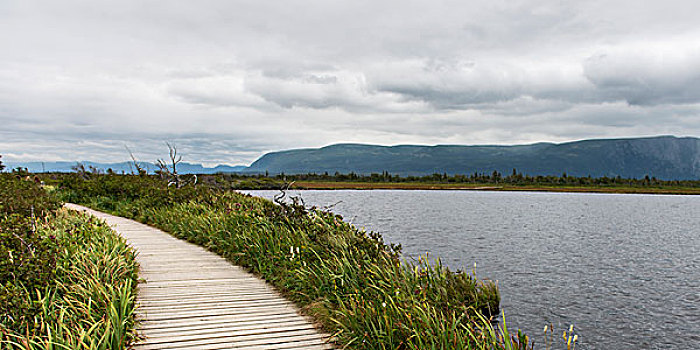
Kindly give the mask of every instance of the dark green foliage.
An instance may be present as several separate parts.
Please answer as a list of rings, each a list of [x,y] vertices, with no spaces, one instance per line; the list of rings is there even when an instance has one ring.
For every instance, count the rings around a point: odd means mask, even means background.
[[[279,189],[284,186],[284,182],[280,179],[261,175],[222,174],[216,175],[199,175],[200,183],[209,187],[224,190],[250,189],[259,190]]]
[[[60,202],[40,188],[34,181],[21,179],[9,174],[0,174],[0,323],[13,328],[30,326],[30,322],[39,311],[39,306],[28,302],[29,296],[34,295],[37,290],[53,283],[55,268],[55,255],[58,247],[53,237],[44,235],[36,229],[47,216],[60,206]]]
[[[115,198],[126,201],[139,200],[139,203],[147,207],[152,206],[160,206],[164,204],[188,201],[196,197],[198,189],[192,186],[185,187],[180,189],[166,186],[164,182],[156,177],[150,176],[96,175],[91,177],[90,181],[85,181],[75,174],[68,174],[61,177],[60,185],[62,190],[63,199],[67,202],[80,203],[94,200],[103,201],[105,206],[103,210],[114,210],[111,206]]]
[[[487,174],[475,173],[468,175],[457,174],[453,175],[441,174],[436,173],[431,175],[421,176],[399,176],[385,171],[381,174],[374,173],[367,175],[360,175],[353,173],[345,174],[337,173],[333,175],[312,173],[291,175],[278,175],[274,177],[281,183],[288,181],[349,182],[354,183],[416,183],[439,184],[492,184],[522,186],[553,186],[570,187],[574,186],[593,187],[623,187],[646,188],[700,188],[700,180],[660,180],[654,177],[645,176],[639,179],[616,177],[575,177],[564,173],[560,176],[553,175],[545,176],[529,176],[518,172],[505,176],[496,171]],[[246,183],[246,176],[239,175],[232,177],[240,183]],[[259,176],[249,176],[259,181]],[[249,188],[243,187],[249,189],[261,189],[256,187]],[[279,184],[276,188],[282,187]]]
[[[105,225],[93,218],[71,215],[65,210],[59,210],[61,203],[49,192],[41,188],[40,181],[30,176],[15,174],[0,174],[0,349],[123,349],[134,337],[134,308],[137,264],[129,247]]]

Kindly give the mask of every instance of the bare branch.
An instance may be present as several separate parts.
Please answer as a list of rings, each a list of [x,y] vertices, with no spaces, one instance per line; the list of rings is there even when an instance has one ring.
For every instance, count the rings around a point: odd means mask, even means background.
[[[338,201],[335,203],[327,205],[321,208],[320,209],[320,210],[325,212],[329,212],[339,204],[343,203],[342,199],[341,201]]]
[[[72,166],[71,169],[77,173],[81,178],[85,180],[89,179],[89,174],[83,163],[77,162],[76,165]]]
[[[167,164],[161,159],[156,160],[156,166],[158,167],[158,171],[157,169],[156,172],[160,177],[161,179],[165,179],[170,176],[170,172],[169,172]]]
[[[166,141],[169,151],[169,163],[162,159],[158,159],[156,162],[157,167],[159,168],[157,172],[163,179],[168,179],[168,186],[174,186],[177,188],[181,188],[189,184],[192,184],[196,186],[198,179],[196,175],[189,176],[184,178],[178,173],[177,166],[182,160],[182,156],[178,154],[177,148]]]
[[[129,154],[133,162],[129,164],[131,169],[131,164],[133,164],[133,165],[136,170],[138,175],[142,175],[147,173],[146,172],[139,164],[133,153],[129,148],[129,147],[125,145],[125,147]],[[133,175],[134,174],[133,169],[131,171]]]
[[[280,205],[284,205],[283,199],[287,196],[287,192],[294,183],[294,181],[290,182],[292,183],[285,183],[280,189],[280,193],[274,196],[274,202]]]

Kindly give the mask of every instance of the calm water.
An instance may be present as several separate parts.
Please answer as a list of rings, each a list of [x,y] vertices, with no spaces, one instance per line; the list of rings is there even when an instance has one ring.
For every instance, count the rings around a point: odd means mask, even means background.
[[[433,257],[439,257],[451,267],[469,270],[477,263],[477,276],[498,281],[509,327],[521,328],[541,345],[543,326],[552,322],[560,338],[564,328],[574,324],[581,341],[576,349],[700,349],[700,197],[678,196],[450,191],[375,191],[299,191],[307,204],[321,206],[343,201],[333,209],[359,227],[379,232],[390,242],[403,244],[404,257],[411,258],[428,253]],[[255,195],[271,198],[277,191],[250,191]]]

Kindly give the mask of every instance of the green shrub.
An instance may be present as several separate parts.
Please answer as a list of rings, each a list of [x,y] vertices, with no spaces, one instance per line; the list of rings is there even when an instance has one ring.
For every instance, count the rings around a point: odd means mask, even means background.
[[[42,190],[36,183],[17,178],[10,174],[0,174],[0,323],[14,329],[33,330],[32,321],[40,310],[39,306],[30,302],[36,295],[37,290],[53,283],[55,271],[55,256],[58,246],[54,239],[39,230],[47,218],[60,205],[59,201]]]

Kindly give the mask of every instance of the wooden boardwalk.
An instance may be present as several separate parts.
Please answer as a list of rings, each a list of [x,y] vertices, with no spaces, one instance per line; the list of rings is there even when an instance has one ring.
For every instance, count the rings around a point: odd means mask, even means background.
[[[104,220],[138,252],[137,259],[140,265],[140,282],[137,303],[138,333],[144,337],[143,341],[133,347],[138,350],[164,349],[333,349],[327,342],[328,336],[317,331],[311,322],[300,314],[293,304],[282,297],[262,280],[203,248],[175,238],[165,232],[131,220],[96,211],[74,204],[65,204],[68,208],[87,212]]]

